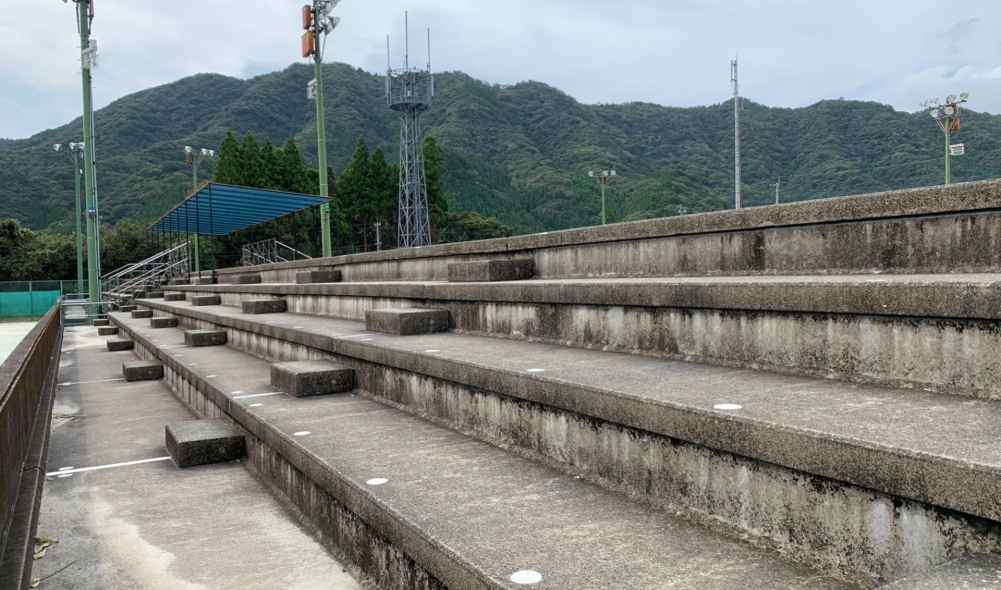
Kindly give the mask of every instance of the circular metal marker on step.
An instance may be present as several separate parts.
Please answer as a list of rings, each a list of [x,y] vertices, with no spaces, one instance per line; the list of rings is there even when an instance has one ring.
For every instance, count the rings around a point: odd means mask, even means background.
[[[311,434],[311,432],[309,431],[301,431],[293,433],[293,436],[305,436]]]
[[[742,409],[742,406],[737,404],[716,404],[713,409],[720,410],[724,410],[729,411],[738,410]]]
[[[523,585],[535,584],[542,581],[542,575],[538,572],[531,570],[524,570],[513,573],[510,577],[510,581]]]
[[[530,373],[540,373],[545,371],[545,369],[537,368],[533,368],[525,370]]]
[[[385,478],[374,478],[367,481],[366,484],[375,486],[387,484],[389,480]]]
[[[72,466],[68,466],[66,467],[62,467],[57,470],[59,471],[68,471],[73,469],[76,468]]]

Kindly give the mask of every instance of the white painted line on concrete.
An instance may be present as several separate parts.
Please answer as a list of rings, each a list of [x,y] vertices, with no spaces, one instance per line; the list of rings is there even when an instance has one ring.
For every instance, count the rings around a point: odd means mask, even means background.
[[[260,407],[264,405],[263,403],[253,403],[255,404],[250,404],[249,407]]]
[[[67,473],[56,476],[59,478],[67,478],[72,477],[73,474],[71,473]]]
[[[523,570],[514,573],[510,577],[511,581],[521,585],[527,585],[541,582],[542,578],[541,574],[532,570]]]
[[[374,478],[367,481],[366,484],[375,486],[387,484],[389,480],[385,478]]]
[[[309,431],[301,431],[293,433],[293,436],[305,436],[311,434],[311,432]]]
[[[162,461],[169,460],[169,456],[156,458],[98,466],[81,468],[76,468],[71,470],[50,472],[45,474],[48,476],[57,476],[63,474],[68,474],[92,471],[118,467],[135,465]]]
[[[737,404],[716,404],[713,409],[720,410],[724,410],[729,411],[738,410],[742,409],[742,406]]]
[[[120,381],[125,379],[123,378],[115,378],[111,379],[97,380],[92,381],[80,382],[67,382],[58,384],[61,386],[65,386],[83,384],[101,383],[105,382]]]
[[[292,329],[304,329],[304,326],[297,326]]]
[[[237,396],[232,399],[242,399],[262,397],[268,396],[281,395],[283,392],[267,392],[269,393],[264,393],[244,395]]]
[[[527,372],[532,373],[540,373],[545,371],[545,369],[537,368],[531,368],[526,370]]]
[[[57,470],[59,471],[66,471],[73,470],[74,468],[73,466],[70,466],[66,467],[62,467]]]
[[[218,376],[216,375],[212,374],[214,375],[207,375],[206,379],[207,378],[214,378]]]
[[[426,353],[437,353],[441,351],[438,349],[431,349],[423,351]]]

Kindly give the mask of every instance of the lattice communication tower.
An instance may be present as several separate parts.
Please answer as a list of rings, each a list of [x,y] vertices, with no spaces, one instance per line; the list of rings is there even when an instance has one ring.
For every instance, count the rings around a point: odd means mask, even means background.
[[[389,41],[387,37],[387,61],[386,94],[388,107],[400,114],[401,123],[399,177],[398,232],[398,247],[430,246],[431,238],[423,147],[423,137],[419,120],[421,114],[430,109],[434,91],[434,83],[430,67],[430,33],[428,39],[428,69],[410,68],[408,51],[403,69],[392,70],[389,54]]]

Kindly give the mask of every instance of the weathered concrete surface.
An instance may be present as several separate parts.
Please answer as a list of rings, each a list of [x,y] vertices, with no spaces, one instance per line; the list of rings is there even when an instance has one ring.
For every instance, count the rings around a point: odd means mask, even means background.
[[[198,295],[190,297],[190,305],[195,306],[205,306],[218,305],[222,302],[219,296],[209,295]]]
[[[295,282],[299,284],[335,283],[340,282],[342,278],[341,271],[337,270],[315,270],[301,273],[296,273]]]
[[[158,380],[163,378],[163,364],[157,361],[145,360],[137,360],[123,363],[122,368],[122,374],[126,382],[153,380]]]
[[[818,380],[540,344],[449,333],[414,336],[404,341],[374,333],[346,338],[337,335],[359,330],[358,323],[290,314],[274,315],[266,324],[227,306],[208,312],[162,305],[176,313],[226,326],[236,347],[255,342],[252,336],[239,336],[237,330],[337,353],[342,356],[405,370],[646,431],[994,520],[1001,520],[1001,506],[992,499],[1001,496],[1001,459],[993,432],[1001,431],[1001,413],[995,412],[995,402]],[[280,356],[281,347],[261,342],[266,355],[275,360],[298,360]],[[740,413],[714,410],[719,402],[742,405]],[[935,427],[948,419],[949,430]],[[448,352],[420,353],[423,349]]]
[[[138,309],[131,312],[131,317],[141,319],[147,319],[152,317],[152,310],[144,309],[142,310]]]
[[[179,319],[176,317],[158,317],[154,318],[151,318],[150,327],[157,329],[178,327],[179,323]]]
[[[128,313],[134,311],[139,308],[135,305],[123,305],[119,307],[119,311]]]
[[[132,350],[134,347],[134,341],[130,339],[120,338],[115,339],[108,339],[106,343],[106,347],[108,351],[114,352],[128,350]]]
[[[204,347],[225,345],[227,341],[226,331],[206,329],[208,330],[184,330],[184,344],[191,347]]]
[[[219,419],[208,420],[189,420],[167,424],[165,429],[166,447],[172,460],[177,467],[182,468],[240,460],[245,454],[245,442],[244,435],[226,421]]]
[[[679,275],[881,273],[986,272],[1001,269],[1001,250],[982,246],[1001,240],[1001,181],[989,181],[890,192],[665,218],[508,238],[281,263],[257,267],[268,282],[292,282],[294,273],[337,264],[346,281],[395,280],[446,280],[449,262],[485,259],[499,254],[535,257],[536,277],[546,279],[585,277],[644,277]],[[220,275],[239,273],[243,269],[222,269]]]
[[[667,358],[906,388],[1001,400],[1001,320],[997,319],[1001,294],[1001,274],[965,275],[701,278],[662,279],[542,281],[512,284],[464,285],[438,283],[350,283],[324,286],[270,285],[255,287],[214,287],[226,305],[240,305],[243,300],[265,296],[286,298],[290,312],[356,320],[375,307],[431,307],[449,310],[455,331]]]
[[[982,556],[976,556],[956,560],[935,568],[931,571],[896,582],[887,586],[882,590],[993,590],[1001,587],[1001,560],[996,557]]]
[[[398,335],[413,335],[447,331],[449,327],[449,314],[448,310],[438,309],[406,308],[404,309],[381,309],[369,310],[365,312],[365,325],[367,330]]]
[[[216,283],[216,279],[209,277],[194,277],[190,280],[192,285],[211,285]]]
[[[267,386],[270,364],[227,347],[208,350],[194,367],[175,360],[167,349],[154,351],[187,382],[197,381],[216,407],[224,407],[254,437],[248,438],[248,460],[262,476],[278,485],[307,515],[327,524],[325,530],[383,586],[396,586],[383,577],[387,562],[403,551],[424,573],[417,582],[433,576],[447,588],[513,588],[508,578],[515,571],[531,568],[541,572],[548,587],[584,589],[599,588],[844,588],[843,584],[660,512],[624,501],[621,497],[513,455],[368,400],[350,396],[331,396],[302,401],[280,396],[244,399],[230,391],[258,391]],[[158,346],[171,346],[181,335],[176,330],[173,340],[165,334]],[[367,483],[380,476],[390,480],[383,486]],[[378,546],[377,539],[391,539],[393,547]],[[440,587],[428,582],[416,584],[418,588]]]
[[[164,293],[161,291],[152,291],[148,293],[147,294],[147,298],[152,299],[161,299],[164,297]]]
[[[183,301],[187,298],[185,293],[165,293],[164,298],[165,301]]]
[[[957,481],[969,475],[968,451],[983,444],[977,434],[963,442],[951,440],[949,435],[991,432],[996,426],[975,423],[986,417],[990,404],[972,408],[962,400],[922,394],[918,404],[900,392],[859,388],[832,382],[809,382],[748,372],[662,364],[633,357],[589,353],[577,362],[566,362],[573,356],[537,354],[550,348],[531,344],[522,350],[500,341],[443,335],[415,336],[405,340],[360,331],[360,324],[312,317],[307,331],[303,317],[291,314],[264,322],[242,318],[236,309],[220,308],[231,315],[190,312],[235,327],[228,330],[231,346],[271,360],[314,358],[324,353],[357,369],[358,387],[420,416],[432,418],[506,448],[517,447],[544,462],[669,511],[681,511],[710,527],[727,529],[870,587],[954,558],[957,551],[998,551],[997,524],[892,495],[910,486],[934,488],[952,495],[971,485],[987,491],[989,484]],[[636,394],[675,399],[680,392],[705,408],[689,418],[667,412],[650,397],[647,407],[630,407]],[[879,472],[892,494],[873,492],[870,486],[830,481],[824,458],[842,466],[840,473],[850,481]],[[743,423],[747,405],[739,411],[714,411],[715,403],[745,403],[750,393],[760,429],[714,421],[705,411]],[[956,428],[930,436],[939,452],[924,446],[928,421],[943,420],[946,415]],[[693,433],[710,435],[695,443],[650,430],[681,427],[687,421]],[[753,458],[779,455],[811,461],[791,470]],[[739,445],[746,458],[708,447]],[[640,429],[620,424],[624,417],[647,423]],[[955,457],[961,461],[946,469],[940,457]],[[569,399],[581,401],[573,410],[561,409]],[[787,437],[782,429],[798,431],[805,438]],[[597,360],[603,357],[616,364],[615,371]],[[905,461],[927,458],[923,465],[900,463]],[[498,365],[509,367],[510,373],[496,372]],[[607,392],[603,400],[594,385]]]
[[[275,363],[271,365],[270,382],[272,386],[294,397],[305,397],[347,392],[352,390],[354,386],[354,370],[346,366],[328,361],[294,361],[296,362]]]
[[[271,590],[278,588],[300,590],[361,590],[341,564],[276,502],[268,489],[236,462],[179,471],[168,460],[79,473],[63,478],[53,475],[45,484],[38,536],[59,539],[42,559],[34,561],[33,577],[48,577],[38,586],[42,590],[100,590],[124,588],[155,590]],[[65,467],[91,467],[167,456],[163,436],[165,424],[194,417],[161,383],[89,382],[114,376],[119,362],[103,353],[103,342],[80,328],[68,328],[59,381],[82,384],[63,385],[58,394],[48,461],[50,472]]]
[[[262,282],[262,278],[260,274],[251,274],[249,275],[240,275],[232,278],[232,284],[241,285],[259,284]]]
[[[106,326],[102,327],[98,327],[98,336],[103,336],[118,335],[118,328],[115,326]]]
[[[91,322],[96,327],[109,326],[111,322],[107,319],[96,319]]]
[[[505,260],[492,260],[450,263],[448,267],[448,282],[489,282],[526,280],[532,278],[534,270],[534,259],[507,259]]]
[[[191,283],[188,278],[171,278],[168,282],[169,287],[170,286],[187,285]]]
[[[287,303],[285,299],[247,299],[242,302],[242,312],[248,314],[259,314],[282,313],[287,312]]]

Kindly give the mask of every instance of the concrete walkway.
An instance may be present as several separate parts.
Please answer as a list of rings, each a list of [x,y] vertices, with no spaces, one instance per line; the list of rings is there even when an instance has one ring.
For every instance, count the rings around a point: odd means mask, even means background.
[[[66,328],[61,358],[48,465],[37,537],[57,539],[43,558],[35,561],[32,577],[43,578],[39,588],[80,589],[126,588],[160,590],[318,589],[353,590],[361,588],[338,560],[293,520],[267,489],[238,462],[179,470],[167,459],[163,434],[166,423],[196,419],[159,381],[127,383],[121,380],[121,362],[134,360],[133,352],[110,352],[94,327]],[[113,466],[82,473],[73,469]]]
[[[3,362],[38,322],[12,322],[10,323],[0,323],[0,365]]]

